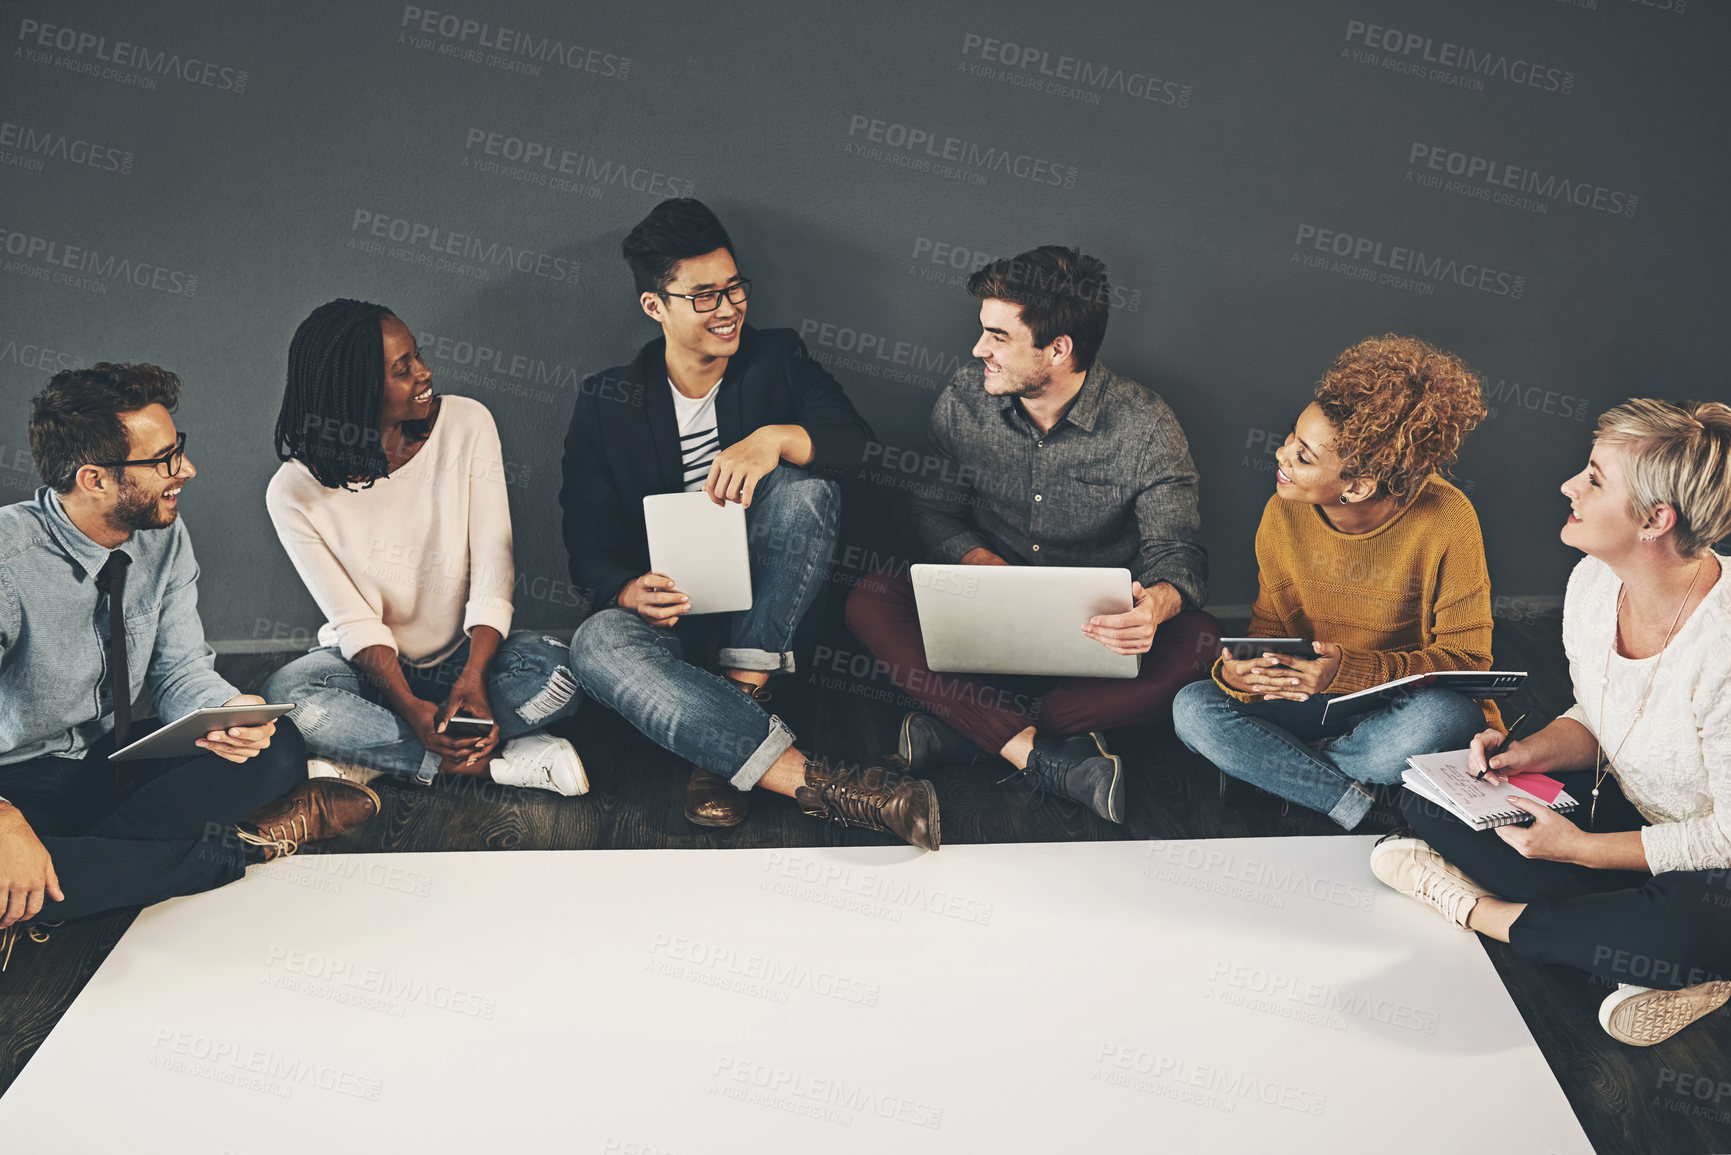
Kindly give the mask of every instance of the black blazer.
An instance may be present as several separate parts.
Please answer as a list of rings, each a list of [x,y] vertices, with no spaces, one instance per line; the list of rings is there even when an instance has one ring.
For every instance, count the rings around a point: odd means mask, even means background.
[[[665,366],[665,338],[646,343],[632,362],[584,379],[565,440],[561,494],[562,528],[574,585],[588,592],[592,610],[612,605],[623,586],[650,569],[642,506],[643,496],[681,492],[683,477],[675,412]],[[730,358],[717,395],[716,414],[720,444],[723,449],[768,424],[798,424],[811,438],[815,457],[806,468],[824,477],[856,477],[873,432],[826,369],[811,357],[800,337],[791,329],[758,330],[744,324],[738,352]]]

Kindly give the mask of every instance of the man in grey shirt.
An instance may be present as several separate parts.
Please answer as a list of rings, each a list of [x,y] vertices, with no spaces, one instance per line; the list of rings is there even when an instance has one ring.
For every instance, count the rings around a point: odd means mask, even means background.
[[[1080,801],[1113,822],[1125,821],[1123,765],[1098,732],[1112,726],[1166,721],[1177,690],[1206,673],[1218,647],[1219,625],[1203,610],[1208,562],[1198,539],[1197,476],[1182,428],[1160,396],[1095,361],[1107,327],[1109,290],[1104,263],[1066,247],[1044,246],[975,271],[967,286],[980,303],[981,336],[972,351],[979,364],[962,367],[931,411],[930,441],[941,463],[934,486],[913,498],[912,520],[928,560],[948,564],[1126,567],[1132,572],[1134,605],[1128,613],[1094,618],[1084,631],[1115,653],[1143,655],[1137,679],[1061,678],[1033,682],[972,675],[933,675],[926,664],[912,587],[906,574],[875,574],[860,583],[847,604],[847,623],[902,688],[927,708],[903,719],[900,750],[912,773],[997,753],[1040,788]]]

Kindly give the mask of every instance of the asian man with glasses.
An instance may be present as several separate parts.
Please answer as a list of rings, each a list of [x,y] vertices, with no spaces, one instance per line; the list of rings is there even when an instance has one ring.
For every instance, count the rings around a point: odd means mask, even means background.
[[[565,445],[561,499],[564,537],[574,582],[591,594],[590,614],[572,640],[572,667],[587,693],[690,764],[685,817],[702,826],[732,826],[744,820],[754,786],[796,798],[807,813],[895,835],[924,849],[938,848],[938,805],[930,783],[875,767],[846,771],[800,753],[787,726],[767,709],[769,676],[794,671],[794,634],[818,594],[836,538],[840,501],[838,478],[858,469],[872,432],[833,377],[811,357],[795,331],[745,325],[751,283],[739,271],[732,242],[714,213],[695,199],[665,200],[631,231],[622,245],[643,312],[663,330],[631,362],[589,377],[580,389]],[[651,572],[642,503],[644,496],[695,491],[745,507],[753,586],[750,610],[691,618],[680,575]]]

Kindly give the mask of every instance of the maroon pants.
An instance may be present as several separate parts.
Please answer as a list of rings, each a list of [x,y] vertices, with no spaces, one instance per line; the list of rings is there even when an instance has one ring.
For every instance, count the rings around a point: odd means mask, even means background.
[[[1210,614],[1196,610],[1182,612],[1158,627],[1150,650],[1143,655],[1139,675],[1133,679],[1067,677],[1059,679],[935,673],[928,668],[910,578],[874,572],[859,582],[845,606],[847,625],[879,661],[891,667],[894,684],[986,752],[996,754],[1009,739],[1032,724],[1045,733],[1067,736],[1116,726],[1169,722],[1172,699],[1183,686],[1207,675],[1219,650],[1220,626]]]

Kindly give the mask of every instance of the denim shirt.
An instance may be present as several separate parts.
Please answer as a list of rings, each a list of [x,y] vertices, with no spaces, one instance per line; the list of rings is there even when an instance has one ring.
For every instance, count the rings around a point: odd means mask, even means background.
[[[42,756],[79,757],[114,728],[108,674],[109,611],[107,594],[97,587],[96,577],[111,551],[88,538],[68,517],[55,493],[45,485],[31,501],[0,507],[0,766]],[[166,528],[136,532],[119,547],[129,555],[124,600],[130,692],[134,701],[148,680],[154,712],[166,723],[200,707],[221,704],[239,692],[217,673],[196,607],[198,569],[185,526],[178,518]]]
[[[929,434],[938,476],[925,475],[911,502],[912,521],[930,561],[954,564],[975,547],[987,547],[1012,564],[1127,568],[1145,588],[1165,580],[1180,593],[1184,609],[1198,608],[1206,601],[1207,555],[1199,540],[1198,477],[1182,428],[1159,395],[1095,362],[1067,414],[1043,435],[1012,397],[986,394],[980,364],[964,365],[937,401],[930,416]]]

